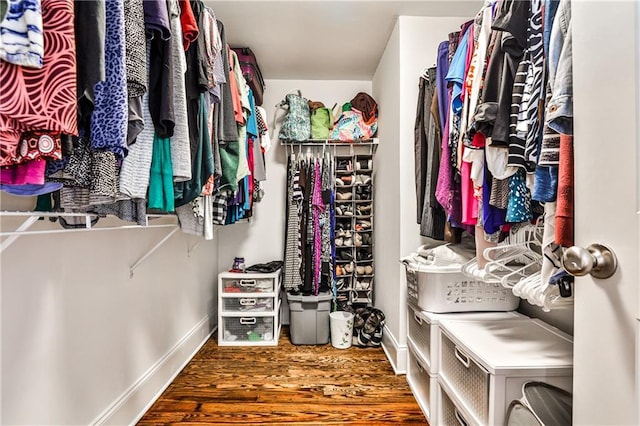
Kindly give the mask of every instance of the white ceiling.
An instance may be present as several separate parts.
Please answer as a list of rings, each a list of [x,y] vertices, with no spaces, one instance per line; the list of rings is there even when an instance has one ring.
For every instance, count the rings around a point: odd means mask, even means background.
[[[439,1],[431,0],[418,1],[310,0],[294,1],[246,0],[228,0],[216,1],[206,0],[207,4],[214,10],[216,17],[224,23],[228,42],[233,47],[250,46],[258,58],[259,65],[265,79],[371,80],[398,16],[473,17],[482,6],[483,0],[466,1],[458,0]]]

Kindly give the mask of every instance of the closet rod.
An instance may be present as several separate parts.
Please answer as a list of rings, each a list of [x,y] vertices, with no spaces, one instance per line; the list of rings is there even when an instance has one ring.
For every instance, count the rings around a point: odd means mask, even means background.
[[[5,238],[0,244],[0,254],[14,243],[20,236],[33,235],[59,234],[73,232],[116,230],[137,229],[154,228],[173,228],[179,226],[176,224],[150,224],[148,219],[163,217],[176,217],[174,215],[166,214],[152,214],[146,215],[145,220],[146,226],[134,225],[116,225],[112,226],[96,227],[91,224],[91,219],[101,215],[93,213],[77,213],[55,212],[0,211],[0,217],[25,217],[26,219],[13,231],[0,231],[0,238]],[[43,217],[84,217],[86,222],[85,227],[74,229],[58,229],[28,230]],[[116,217],[111,215],[106,215],[106,217]]]
[[[365,139],[357,141],[347,141],[325,140],[308,140],[300,142],[281,142],[282,145],[289,146],[320,146],[324,145],[335,146],[365,146],[378,145],[380,139],[376,138],[371,139]]]

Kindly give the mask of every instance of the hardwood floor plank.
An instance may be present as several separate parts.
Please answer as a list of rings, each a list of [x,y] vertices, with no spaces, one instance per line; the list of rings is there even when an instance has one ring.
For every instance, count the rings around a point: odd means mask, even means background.
[[[213,338],[206,343],[140,421],[139,425],[176,424],[307,424],[360,424],[364,425],[413,423],[426,424],[424,417],[408,387],[405,377],[395,375],[382,349],[354,348],[339,351],[330,345],[298,346],[292,344],[284,327],[278,347],[219,347]]]

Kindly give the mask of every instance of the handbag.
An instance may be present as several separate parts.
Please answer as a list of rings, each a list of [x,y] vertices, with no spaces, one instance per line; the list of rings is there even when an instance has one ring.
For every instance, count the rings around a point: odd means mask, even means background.
[[[325,140],[329,138],[331,129],[333,128],[334,119],[332,110],[326,107],[321,102],[309,102],[311,110],[310,120],[311,126],[311,139],[323,139]]]
[[[308,100],[303,97],[300,90],[297,90],[293,93],[288,93],[285,98],[277,107],[284,109],[287,111],[280,128],[278,137],[282,141],[304,141],[310,139],[311,127],[310,111],[309,109]],[[275,123],[275,115],[274,120]]]
[[[368,139],[373,137],[377,131],[377,119],[373,120],[369,123],[365,122],[361,112],[354,109],[348,109],[341,114],[331,133],[331,139],[346,141],[350,141],[362,139]]]
[[[331,139],[347,141],[372,138],[377,133],[378,110],[378,106],[375,100],[370,96],[364,92],[360,92],[349,102],[344,104],[342,108],[342,113],[334,127],[331,135]]]

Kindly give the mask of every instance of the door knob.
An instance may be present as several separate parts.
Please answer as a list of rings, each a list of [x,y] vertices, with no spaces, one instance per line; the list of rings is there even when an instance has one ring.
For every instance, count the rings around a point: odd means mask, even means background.
[[[583,276],[589,274],[596,278],[605,279],[611,277],[615,272],[617,268],[617,259],[613,251],[608,247],[602,244],[594,243],[585,248],[573,246],[564,251],[563,258],[563,266],[568,273],[575,276]]]

